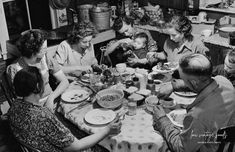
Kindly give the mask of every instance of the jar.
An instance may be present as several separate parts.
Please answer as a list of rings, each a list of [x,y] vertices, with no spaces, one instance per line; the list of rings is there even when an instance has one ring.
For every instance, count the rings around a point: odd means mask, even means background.
[[[135,102],[129,102],[128,105],[128,115],[131,116],[136,115],[137,105],[137,103]]]
[[[140,88],[140,84],[139,79],[138,77],[135,77],[132,79],[135,87],[139,89]]]
[[[151,94],[154,94],[155,92],[155,85],[153,80],[149,79],[147,82],[147,90],[148,88],[151,92]]]

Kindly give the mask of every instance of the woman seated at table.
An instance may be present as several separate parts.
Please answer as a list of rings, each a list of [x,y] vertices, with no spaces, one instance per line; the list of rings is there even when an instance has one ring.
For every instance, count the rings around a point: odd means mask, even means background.
[[[80,75],[82,70],[83,71],[87,71],[92,70],[91,66],[97,64],[97,59],[96,59],[93,46],[91,42],[92,38],[94,37],[97,32],[95,26],[90,22],[81,22],[77,24],[75,24],[73,29],[69,34],[69,35],[68,39],[60,43],[56,52],[56,59],[61,66],[64,73],[67,74]]]
[[[12,64],[7,67],[7,73],[13,82],[16,73],[20,70],[29,66],[34,66],[39,68],[43,76],[43,80],[45,88],[45,90],[42,96],[41,97],[40,102],[42,105],[46,105],[48,108],[53,109],[54,105],[54,100],[63,93],[68,86],[69,84],[67,79],[60,67],[54,58],[50,54],[49,52],[46,52],[47,45],[45,37],[40,31],[34,30],[30,30],[23,34],[19,41],[20,45],[19,48],[20,51],[22,56],[16,61]],[[54,91],[52,89],[49,83],[49,74],[51,74],[57,80],[58,84]]]
[[[80,140],[73,136],[69,129],[67,129],[47,107],[42,107],[39,101],[44,92],[44,88],[43,77],[40,72],[38,68],[29,66],[23,69],[16,73],[14,78],[13,83],[17,96],[23,97],[22,99],[18,99],[12,106],[9,111],[9,116],[10,126],[17,140],[39,150],[43,151],[52,152],[60,152],[65,151],[72,152],[77,151],[88,148],[94,145],[100,141],[107,136],[110,135],[119,134],[121,125],[120,121],[115,120],[109,125],[99,132],[81,139]]]
[[[199,38],[196,38],[191,34],[192,28],[191,22],[187,17],[179,15],[175,15],[177,16],[173,16],[169,23],[167,23],[167,30],[169,34],[170,38],[167,39],[164,44],[164,50],[166,54],[167,61],[170,62],[178,62],[181,57],[187,54],[194,53],[200,53],[210,57],[209,50]]]

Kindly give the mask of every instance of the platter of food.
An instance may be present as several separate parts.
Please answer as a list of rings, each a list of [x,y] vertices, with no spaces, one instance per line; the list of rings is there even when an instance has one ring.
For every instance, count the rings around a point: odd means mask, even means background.
[[[63,93],[61,97],[64,102],[75,103],[80,102],[86,100],[89,96],[90,95],[88,91],[81,89],[77,89],[73,90],[69,90]]]
[[[170,74],[166,73],[152,72],[148,74],[148,79],[155,80],[153,81],[158,81],[162,83],[163,82],[167,82],[171,80],[172,78],[172,76]]]
[[[187,112],[186,111],[185,109],[176,109],[178,110],[174,110],[167,114],[167,116],[171,121],[174,125],[178,126],[183,128],[183,121],[185,117]]]
[[[116,113],[114,111],[105,109],[94,109],[92,110],[87,113],[86,114],[84,118],[85,121],[90,124],[95,125],[103,125],[107,124],[111,122],[115,119],[116,115]]]
[[[160,73],[166,73],[175,71],[178,67],[178,62],[169,62],[165,63],[162,65],[159,64],[153,67],[152,70],[152,71]]]

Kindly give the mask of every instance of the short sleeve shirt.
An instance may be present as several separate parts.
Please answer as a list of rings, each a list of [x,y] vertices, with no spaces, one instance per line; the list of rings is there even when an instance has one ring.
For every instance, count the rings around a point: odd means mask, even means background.
[[[90,66],[94,64],[97,64],[97,59],[95,57],[94,49],[92,43],[91,46],[87,49],[86,49],[84,54],[83,55],[75,50],[71,48],[71,47],[66,40],[62,42],[61,42],[57,49],[56,53],[56,57],[55,57],[58,62],[61,66]]]
[[[18,140],[44,152],[63,152],[63,148],[67,147],[73,142],[75,137],[71,134],[70,130],[66,128],[48,108],[32,104],[22,100],[17,100],[12,106],[9,111],[9,116],[10,126],[15,137]]]
[[[42,59],[41,62],[35,65],[31,65],[34,66],[36,66],[40,71],[42,75],[45,89],[43,95],[42,94],[42,99],[46,97],[52,92],[52,88],[50,87],[49,80],[49,73],[53,75],[60,71],[61,69],[59,65],[56,60],[52,57],[50,57],[46,54]],[[22,69],[27,67],[28,66],[29,66],[24,60],[23,58],[19,58],[16,62],[12,64],[7,67],[7,73],[13,83],[13,79],[14,79],[16,73]]]
[[[176,43],[173,41],[169,39],[166,40],[164,44],[164,50],[167,56],[168,63],[169,62],[178,62],[181,57],[188,54],[194,53],[198,53],[203,54],[209,57],[209,50],[200,39],[196,39],[194,37],[192,41],[187,41],[181,46],[178,45],[178,43]]]

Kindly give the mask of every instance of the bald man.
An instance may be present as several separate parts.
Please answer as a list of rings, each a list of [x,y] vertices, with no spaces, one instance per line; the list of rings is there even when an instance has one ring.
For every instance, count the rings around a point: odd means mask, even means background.
[[[204,55],[200,54],[190,54],[180,59],[179,66],[179,71],[181,79],[183,80],[187,87],[198,94],[196,98],[193,103],[186,108],[187,112],[185,117],[183,121],[183,128],[177,128],[169,119],[166,115],[163,108],[159,106],[154,107],[153,118],[153,125],[154,129],[160,132],[166,141],[169,149],[176,152],[213,152],[217,151],[218,147],[218,143],[214,142],[216,141],[215,136],[219,128],[231,125],[235,125],[234,115],[235,107],[235,91],[232,84],[229,80],[222,76],[211,77],[212,73],[212,64]]]

